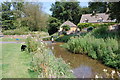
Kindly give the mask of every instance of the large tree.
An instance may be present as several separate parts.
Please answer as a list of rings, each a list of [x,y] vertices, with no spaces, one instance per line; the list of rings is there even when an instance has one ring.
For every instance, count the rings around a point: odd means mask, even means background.
[[[23,10],[25,17],[21,19],[26,21],[26,25],[31,28],[30,29],[30,30],[35,31],[42,30],[46,28],[47,26],[46,27],[47,23],[46,24],[48,16],[48,15],[43,12],[42,9],[42,4],[40,3],[26,3],[24,7],[24,12]]]
[[[6,2],[2,3],[2,27],[5,29],[9,29],[14,28],[12,22],[13,18],[12,17],[13,14],[11,10],[11,4],[13,4],[9,2]]]
[[[79,2],[55,2],[55,4],[52,4],[51,9],[50,9],[52,12],[52,17],[54,17],[62,21],[63,22],[67,20],[69,20],[76,24],[78,24],[81,16],[82,14],[80,10],[81,10],[81,7],[79,6]]]
[[[49,21],[48,25],[49,27],[48,28],[48,32],[50,35],[56,33],[59,29],[60,24],[61,26],[61,21],[54,17],[49,17],[48,23]]]
[[[90,2],[87,4],[89,4],[88,8],[89,7],[91,12],[95,11],[95,12],[99,13],[103,13],[106,12],[107,8],[107,2]]]
[[[23,9],[23,2],[3,2],[2,5],[2,25],[3,29],[7,30],[8,29],[15,29],[16,27],[14,24],[14,23],[16,20],[16,19],[21,17],[22,7]]]
[[[120,23],[120,9],[119,11],[120,5],[120,1],[118,2],[113,2],[109,3],[109,11],[111,19],[116,19],[118,23],[119,21]]]

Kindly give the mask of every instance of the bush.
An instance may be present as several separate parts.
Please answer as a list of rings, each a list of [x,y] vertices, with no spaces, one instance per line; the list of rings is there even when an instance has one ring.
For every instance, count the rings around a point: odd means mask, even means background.
[[[62,26],[63,30],[67,31],[71,29],[70,28],[69,25],[64,25]]]
[[[77,25],[80,30],[84,28],[91,27],[92,25],[92,23],[80,23]]]
[[[114,24],[116,23],[78,23],[78,25],[77,25],[80,30],[83,30],[81,29],[91,27],[95,28],[105,26],[109,26]]]
[[[70,38],[74,35],[63,35],[65,36],[60,36],[56,39],[55,40],[55,41],[60,42],[66,42],[70,40]]]
[[[95,28],[91,34],[92,35],[97,38],[104,38],[105,39],[109,37],[114,38],[118,37],[118,32],[114,32],[108,31],[108,26],[104,26],[100,27],[96,29]]]
[[[6,35],[19,35],[28,34],[29,30],[27,27],[20,27],[22,28],[18,28],[13,30],[7,30],[3,31],[3,34]]]
[[[51,37],[46,37],[48,38],[43,38],[44,41],[50,41],[51,39]]]
[[[68,41],[67,45],[67,49],[75,53],[79,53],[86,54],[94,59],[102,60],[104,64],[105,64],[112,67],[119,69],[120,69],[120,65],[119,67],[120,63],[119,61],[120,59],[117,57],[120,57],[116,52],[118,49],[118,44],[117,40],[113,39],[114,38],[109,38],[105,39],[105,40],[101,38],[102,39],[96,39],[95,37],[91,36],[84,36],[86,37],[82,37],[75,39],[71,39],[73,40]]]
[[[31,52],[35,52],[37,49],[38,45],[39,45],[36,41],[32,40],[33,38],[28,37],[26,40],[27,47],[29,54]],[[34,39],[35,39],[35,38],[34,37]]]

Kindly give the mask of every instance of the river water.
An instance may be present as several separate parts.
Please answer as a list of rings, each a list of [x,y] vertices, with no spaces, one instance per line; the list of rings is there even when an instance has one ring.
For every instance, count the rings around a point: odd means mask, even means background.
[[[64,43],[56,43],[46,42],[49,44],[49,48],[53,51],[52,52],[55,56],[55,57],[59,58],[59,57],[63,58],[64,61],[70,65],[73,71],[73,74],[78,78],[93,78],[98,77],[109,78],[113,77],[115,78],[120,78],[120,76],[118,76],[118,72],[120,72],[120,71],[116,70],[115,69],[115,73],[112,77],[112,74],[111,73],[114,69],[111,68],[104,65],[100,63],[101,62],[93,59],[92,59],[86,55],[78,54],[74,54],[59,46]],[[105,68],[107,71],[108,72],[103,71]]]

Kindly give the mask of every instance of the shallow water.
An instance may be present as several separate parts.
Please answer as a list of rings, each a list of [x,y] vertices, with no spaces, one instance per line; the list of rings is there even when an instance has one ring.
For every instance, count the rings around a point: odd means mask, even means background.
[[[50,49],[51,49],[53,54],[57,57],[59,57],[63,58],[63,59],[66,63],[70,64],[71,67],[73,71],[73,74],[78,78],[95,78],[95,75],[99,75],[97,76],[105,78],[110,78],[112,77],[111,73],[113,69],[102,64],[98,61],[96,60],[91,59],[91,58],[86,55],[78,54],[74,54],[59,46],[64,43],[52,43],[51,45],[51,42],[47,42],[49,45]],[[116,78],[120,78],[117,74],[116,72],[113,77]],[[104,72],[103,69],[107,69],[107,73]]]

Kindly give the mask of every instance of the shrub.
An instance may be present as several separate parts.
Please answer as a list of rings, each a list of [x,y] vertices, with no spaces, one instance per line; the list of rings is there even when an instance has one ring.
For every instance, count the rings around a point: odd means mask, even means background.
[[[78,23],[78,25],[77,25],[80,30],[84,28],[92,27],[97,28],[98,27],[109,26],[114,24],[116,23]]]
[[[29,54],[31,52],[35,52],[36,51],[39,44],[34,40],[33,41],[33,36],[32,38],[28,37],[26,40],[27,47]],[[35,39],[35,38],[34,37],[34,39]]]
[[[92,25],[92,23],[80,23],[77,25],[80,30],[87,27],[91,27]]]
[[[55,39],[55,41],[60,42],[66,42],[70,40],[70,38],[74,35],[66,35],[62,36],[59,36],[59,37]]]
[[[18,28],[13,30],[7,30],[3,31],[3,34],[6,35],[19,35],[28,34],[29,30],[27,27],[20,27],[22,28]]]
[[[69,25],[64,25],[62,26],[63,30],[67,31],[71,29],[70,28]]]

